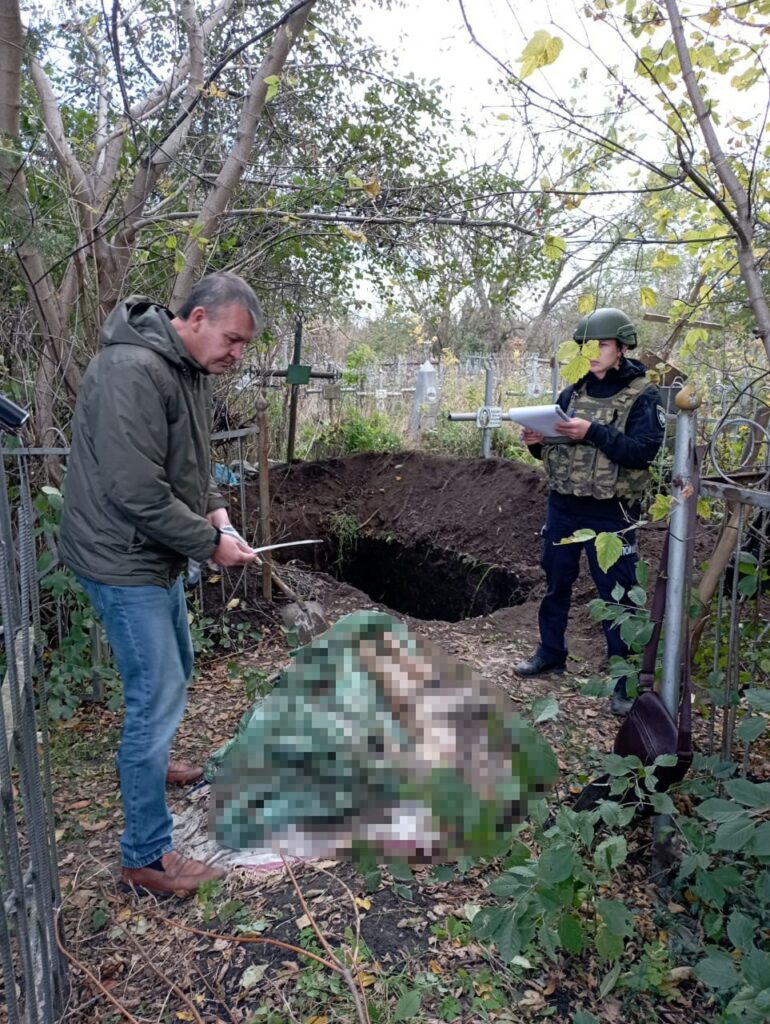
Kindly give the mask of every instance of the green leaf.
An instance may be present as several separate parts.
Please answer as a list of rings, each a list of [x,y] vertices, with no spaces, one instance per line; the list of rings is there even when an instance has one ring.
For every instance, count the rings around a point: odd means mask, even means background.
[[[728,793],[739,803],[751,808],[770,808],[770,784],[766,783],[758,784],[742,778],[727,781],[725,788]]]
[[[503,926],[507,918],[511,913],[510,908],[500,907],[484,907],[474,916],[471,926],[473,936],[484,941],[492,941],[494,936]]]
[[[408,863],[401,861],[394,861],[388,865],[388,870],[394,880],[404,882],[411,882],[414,876],[411,868]]]
[[[762,68],[755,66],[753,64],[741,74],[732,77],[730,83],[732,87],[739,91],[744,91],[750,89],[759,79],[763,72]]]
[[[597,1018],[592,1014],[586,1011],[579,1010],[575,1012],[572,1018],[572,1024],[600,1024]]]
[[[540,857],[537,863],[538,876],[547,884],[552,885],[564,881],[572,875],[575,865],[575,852],[571,846],[559,846],[545,851]]]
[[[515,898],[523,894],[531,887],[532,881],[531,877],[525,877],[516,873],[506,873],[492,880],[489,884],[489,889],[492,894],[500,899],[506,900]]]
[[[563,238],[551,235],[546,235],[543,244],[543,255],[548,259],[555,261],[560,260],[564,255],[566,251],[566,243]]]
[[[575,341],[570,339],[561,343],[557,351],[557,361],[560,363],[569,362],[581,353],[581,346]]]
[[[746,847],[754,837],[755,825],[747,815],[743,814],[732,821],[725,822],[719,826],[714,838],[714,849],[719,850],[726,850],[736,852]]]
[[[675,806],[670,796],[666,793],[653,793],[651,797],[651,802],[656,813],[661,814],[673,814],[675,811]]]
[[[680,262],[679,256],[674,253],[667,252],[666,250],[658,250],[655,254],[652,264],[652,268],[656,270],[661,269],[671,269],[678,266]]]
[[[636,565],[635,571],[635,575],[637,583],[640,587],[645,588],[647,587],[649,580],[649,563],[641,559]]]
[[[741,807],[734,802],[718,798],[709,798],[697,807],[696,810],[699,815],[709,821],[722,822],[731,821],[743,815]]]
[[[766,731],[768,723],[766,719],[761,715],[754,715],[756,716],[746,717],[741,720],[738,726],[737,731],[739,738],[745,743],[750,743],[755,741]]]
[[[635,586],[628,591],[628,599],[637,606],[640,607],[644,606],[646,602],[646,593],[641,587]]]
[[[620,537],[616,533],[602,532],[597,535],[595,542],[598,563],[603,572],[608,572],[611,567],[619,560],[622,554],[623,543]]]
[[[748,704],[755,710],[763,712],[770,712],[770,690],[755,688],[745,690],[744,695]]]
[[[653,522],[665,519],[670,516],[673,509],[675,499],[670,495],[657,494],[654,500],[648,511],[648,515]]]
[[[615,900],[598,900],[596,907],[597,912],[611,933],[622,937],[629,936],[634,932],[634,916],[622,902]]]
[[[612,871],[626,860],[628,853],[627,843],[625,838],[621,836],[614,836],[606,839],[597,846],[594,855],[594,862],[597,867],[603,870]]]
[[[265,98],[266,103],[270,102],[278,92],[280,87],[280,76],[276,75],[268,75],[263,80],[268,87]]]
[[[557,59],[563,48],[563,40],[541,29],[536,32],[526,45],[519,59],[521,65],[520,76],[523,80],[540,68],[550,65]]]
[[[577,530],[572,534],[559,540],[558,544],[562,545],[576,543],[584,543],[595,538],[596,532],[589,528],[582,528]]]
[[[582,925],[578,918],[572,915],[565,915],[560,920],[558,929],[559,937],[562,946],[569,952],[578,955],[582,953],[584,940]]]
[[[533,722],[537,724],[557,718],[560,712],[560,707],[558,702],[554,696],[550,694],[534,700],[532,707]]]
[[[494,941],[503,962],[508,963],[523,949],[526,943],[515,920],[514,913],[509,910],[501,928],[495,934]]]
[[[757,899],[762,906],[770,906],[770,871],[763,871],[757,877],[754,884],[754,892]],[[761,826],[758,832],[761,831],[764,826]]]
[[[737,987],[740,979],[735,963],[728,954],[713,947],[706,957],[695,966],[694,973],[705,986],[721,992],[727,992]]]
[[[758,993],[770,987],[770,956],[767,952],[754,948],[749,948],[741,962],[742,972],[745,979]]]
[[[596,301],[595,296],[589,293],[585,293],[579,297],[577,306],[579,315],[583,315],[589,314],[596,308]]]
[[[413,901],[413,892],[411,887],[407,885],[396,883],[393,887],[393,892],[401,899],[409,902]]]
[[[751,851],[754,855],[759,856],[766,857],[770,856],[770,822],[765,822],[758,826],[754,834],[752,842]]]
[[[699,497],[697,501],[697,516],[708,522],[711,518],[711,506],[707,498]]]
[[[711,870],[698,869],[695,876],[694,891],[700,899],[714,907],[722,908],[726,899],[726,891],[727,887],[734,888],[740,885],[742,880],[740,875],[734,868],[724,867]]]
[[[647,287],[642,287],[640,290],[640,300],[642,308],[652,309],[657,306],[657,296],[654,290]]]
[[[602,958],[609,960],[615,960],[621,956],[624,951],[624,941],[622,937],[614,934],[606,926],[602,925],[597,930],[595,940],[597,951]]]
[[[184,251],[180,249],[175,251],[174,258],[174,272],[178,274],[183,270],[186,262],[186,259]]]
[[[754,944],[754,940],[758,927],[758,922],[738,910],[734,910],[730,916],[727,925],[727,934],[734,947],[743,951],[749,950]]]
[[[456,997],[447,994],[441,1001],[438,1008],[438,1012],[441,1020],[449,1024],[456,1020],[462,1014],[462,1005]]]
[[[430,885],[447,883],[453,880],[455,876],[455,870],[453,866],[449,865],[435,865],[424,879],[425,883]]]
[[[661,754],[656,757],[654,761],[654,766],[659,767],[674,767],[678,762],[678,758],[676,754]]]
[[[375,869],[367,872],[363,876],[363,880],[365,891],[369,893],[376,892],[380,887],[382,880],[380,869]]]
[[[409,1020],[416,1016],[420,1009],[421,1003],[421,991],[414,989],[403,994],[399,999],[395,1007],[393,1019],[396,1022]]]

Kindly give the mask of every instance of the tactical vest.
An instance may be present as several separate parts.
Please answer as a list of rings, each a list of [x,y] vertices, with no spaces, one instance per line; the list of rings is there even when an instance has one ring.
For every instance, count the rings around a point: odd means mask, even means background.
[[[592,443],[549,438],[542,448],[542,456],[551,489],[558,493],[600,499],[622,498],[634,501],[642,500],[649,475],[648,470],[623,467],[613,462]],[[591,398],[582,388],[574,390],[570,403],[569,410],[572,416],[612,426],[623,433],[633,404],[643,392],[655,386],[643,377],[638,377],[614,395],[606,398]]]

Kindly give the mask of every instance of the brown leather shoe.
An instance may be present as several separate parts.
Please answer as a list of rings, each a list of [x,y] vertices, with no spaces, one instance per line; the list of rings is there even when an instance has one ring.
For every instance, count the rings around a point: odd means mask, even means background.
[[[166,778],[166,784],[171,785],[180,786],[189,785],[198,781],[203,778],[203,769],[180,761],[170,760],[169,763]]]
[[[149,867],[135,868],[122,867],[121,876],[122,887],[133,889],[140,893],[164,896],[175,894],[183,896],[193,894],[203,882],[224,878],[226,872],[202,862],[184,856],[173,850],[162,856],[163,871]]]

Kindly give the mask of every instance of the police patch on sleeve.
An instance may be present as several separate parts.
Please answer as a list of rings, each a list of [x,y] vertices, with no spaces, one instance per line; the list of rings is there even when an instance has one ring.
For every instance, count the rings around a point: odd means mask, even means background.
[[[657,405],[657,415],[658,421],[661,427],[665,427],[666,419],[666,413],[664,409],[661,405]]]

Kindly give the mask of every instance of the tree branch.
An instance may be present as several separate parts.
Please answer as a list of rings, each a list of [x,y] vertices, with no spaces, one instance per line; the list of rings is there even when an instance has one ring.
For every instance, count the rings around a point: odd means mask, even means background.
[[[214,233],[218,219],[225,210],[248,164],[256,133],[257,125],[265,106],[268,88],[267,79],[280,74],[295,40],[304,28],[315,0],[305,0],[293,6],[293,12],[279,28],[252,81],[247,98],[243,105],[235,142],[228,155],[196,223],[200,225],[199,234],[208,237]],[[191,237],[185,248],[185,265],[176,282],[172,297],[172,308],[181,302],[189,291],[202,261],[203,253],[196,238]]]

